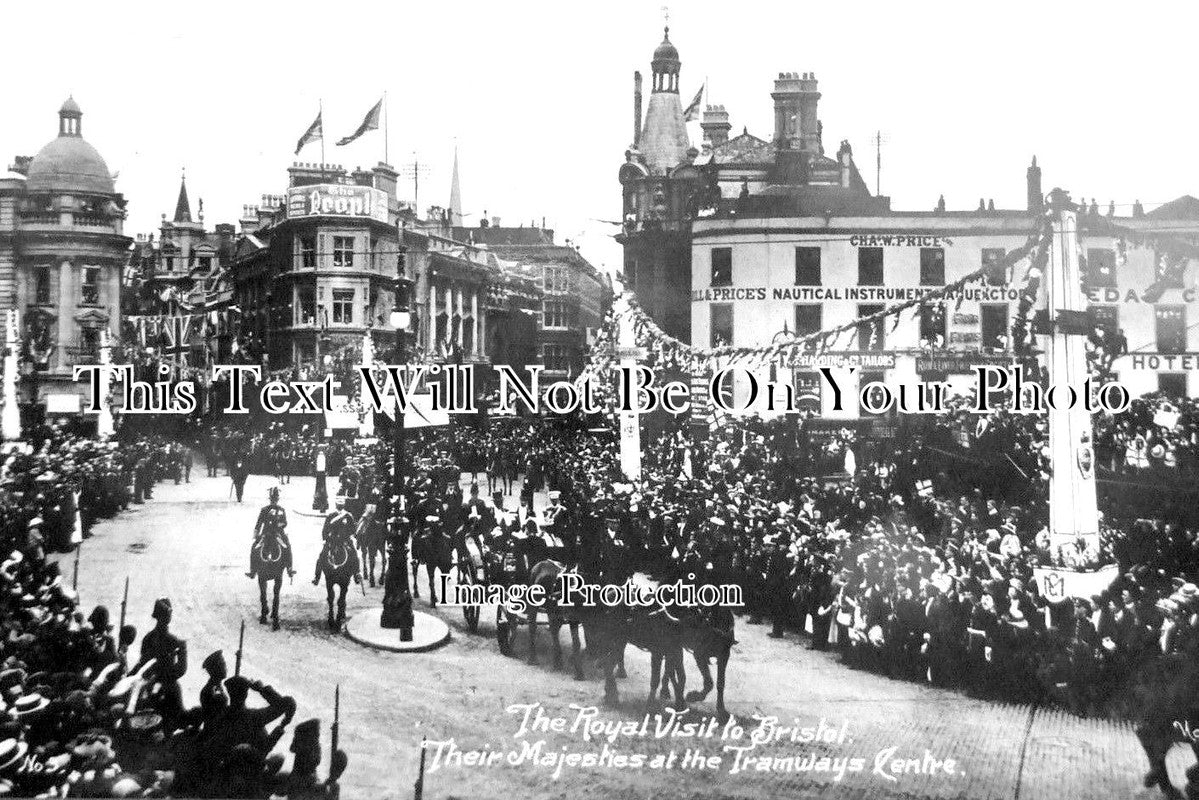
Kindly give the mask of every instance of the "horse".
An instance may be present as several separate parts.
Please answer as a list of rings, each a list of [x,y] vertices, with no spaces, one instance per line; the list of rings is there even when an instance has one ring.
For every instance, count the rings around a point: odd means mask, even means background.
[[[1170,781],[1167,773],[1166,758],[1175,743],[1188,743],[1199,760],[1199,737],[1195,736],[1192,727],[1199,725],[1199,666],[1195,663],[1193,654],[1174,653],[1156,659],[1140,669],[1134,682],[1133,695],[1138,718],[1135,731],[1149,761],[1150,770],[1144,777],[1144,784],[1148,789],[1157,784],[1165,796],[1173,800],[1184,796]],[[1199,787],[1199,762],[1186,771],[1188,793]]]
[[[712,690],[716,688],[717,717],[722,723],[730,717],[724,702],[727,665],[730,657],[732,645],[736,643],[734,632],[735,618],[730,610],[723,608],[713,609],[707,619],[699,614],[690,615],[684,619],[683,636],[683,648],[691,652],[703,680],[703,689],[687,692],[686,699],[690,702],[704,701]],[[716,665],[716,679],[714,683],[709,667],[713,659]]]
[[[683,714],[687,709],[683,661],[684,623],[664,607],[649,609],[643,607],[623,608],[603,609],[588,621],[587,636],[589,646],[596,650],[605,678],[604,705],[615,706],[619,700],[616,679],[618,669],[623,665],[624,651],[628,643],[651,654],[650,688],[646,703],[649,708],[655,704],[659,687],[664,680],[673,683],[675,697],[674,710]]]
[[[443,574],[448,574],[453,567],[453,537],[440,523],[440,517],[430,516],[416,531],[412,539],[412,576],[413,596],[419,599],[419,566],[425,564],[428,581],[431,607],[437,607],[434,575],[435,569],[440,569]]]
[[[378,506],[372,503],[367,505],[356,529],[356,538],[360,549],[362,570],[371,587],[375,587],[375,564],[377,556],[380,561],[380,582],[386,573],[387,565],[386,538],[386,524],[378,515]]]
[[[327,541],[320,557],[319,566],[326,583],[328,614],[328,623],[331,631],[338,632],[345,619],[348,587],[351,580],[361,581],[355,545],[352,538],[338,537]],[[334,614],[335,588],[340,588],[340,594],[336,596],[336,618]]]
[[[543,606],[528,604],[527,619],[529,630],[529,664],[537,664],[536,639],[536,623],[539,612],[545,613],[553,644],[554,657],[553,666],[555,670],[562,669],[562,649],[559,637],[560,629],[564,623],[570,627],[572,646],[571,660],[575,680],[585,680],[582,664],[580,626],[584,621],[586,614],[579,608],[560,604],[560,576],[573,570],[554,560],[546,559],[535,564],[530,573],[529,585],[542,586],[546,600]]]
[[[285,551],[288,546],[275,528],[265,528],[262,533],[259,540],[253,547],[254,570],[257,576],[260,592],[261,613],[259,620],[264,625],[268,619],[268,610],[272,622],[272,630],[279,630],[279,602],[283,576],[285,572]],[[273,601],[268,609],[266,587],[268,582],[273,582]]]

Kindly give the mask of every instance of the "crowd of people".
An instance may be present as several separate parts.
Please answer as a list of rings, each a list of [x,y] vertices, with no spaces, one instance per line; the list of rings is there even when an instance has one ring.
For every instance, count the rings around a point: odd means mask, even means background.
[[[116,626],[109,608],[97,605],[88,614],[76,590],[46,553],[72,547],[89,535],[94,520],[151,498],[156,482],[189,480],[190,454],[180,444],[157,437],[130,436],[105,443],[47,428],[34,441],[6,445],[0,481],[0,795],[117,797],[174,795],[228,797],[325,797],[336,792],[336,779],[347,764],[344,753],[333,754],[328,779],[316,776],[321,759],[317,719],[294,726],[292,770],[283,770],[284,758],[270,753],[296,714],[295,702],[256,681],[228,673],[223,653],[212,653],[201,665],[209,677],[195,708],[186,708],[178,680],[188,671],[186,643],[171,632],[172,608],[169,598],[158,599],[152,610],[153,627],[139,639],[135,625],[126,623],[124,609]],[[264,709],[247,709],[245,699],[251,689],[267,701]]]

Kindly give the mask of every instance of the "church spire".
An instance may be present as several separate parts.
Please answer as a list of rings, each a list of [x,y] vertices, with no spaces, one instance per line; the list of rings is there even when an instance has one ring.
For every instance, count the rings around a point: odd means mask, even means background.
[[[463,218],[461,206],[458,154],[457,146],[455,145],[449,206],[450,218],[450,223],[452,227],[458,227],[463,225]]]
[[[173,220],[176,223],[192,223],[189,199],[186,191],[185,172],[181,178],[181,184]]]

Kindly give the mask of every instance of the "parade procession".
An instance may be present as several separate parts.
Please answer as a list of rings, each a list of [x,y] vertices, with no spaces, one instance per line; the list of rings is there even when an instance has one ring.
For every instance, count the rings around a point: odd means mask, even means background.
[[[12,6],[9,50],[33,71],[5,83],[0,222],[0,798],[653,798],[1199,798],[1199,318],[1199,153],[1171,76],[1186,74],[1196,9],[954,11],[922,3],[812,12],[753,0],[733,15],[722,5],[471,3],[456,8],[213,5],[201,16],[178,9]],[[219,58],[232,42],[254,47],[253,57]]]

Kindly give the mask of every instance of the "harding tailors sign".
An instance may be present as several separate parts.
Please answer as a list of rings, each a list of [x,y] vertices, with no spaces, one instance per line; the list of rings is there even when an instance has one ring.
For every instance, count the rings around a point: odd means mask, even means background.
[[[384,223],[388,222],[388,212],[387,195],[382,191],[371,187],[335,184],[319,184],[288,189],[288,217],[321,216],[336,216],[374,219]]]
[[[838,300],[861,301],[901,301],[918,300],[939,290],[933,287],[843,286],[790,286],[777,288],[761,287],[713,287],[691,290],[691,302],[768,301],[821,301]],[[945,294],[945,299],[949,301],[998,302],[1013,302],[1019,300],[1019,290],[1003,286],[984,286],[967,288]]]

